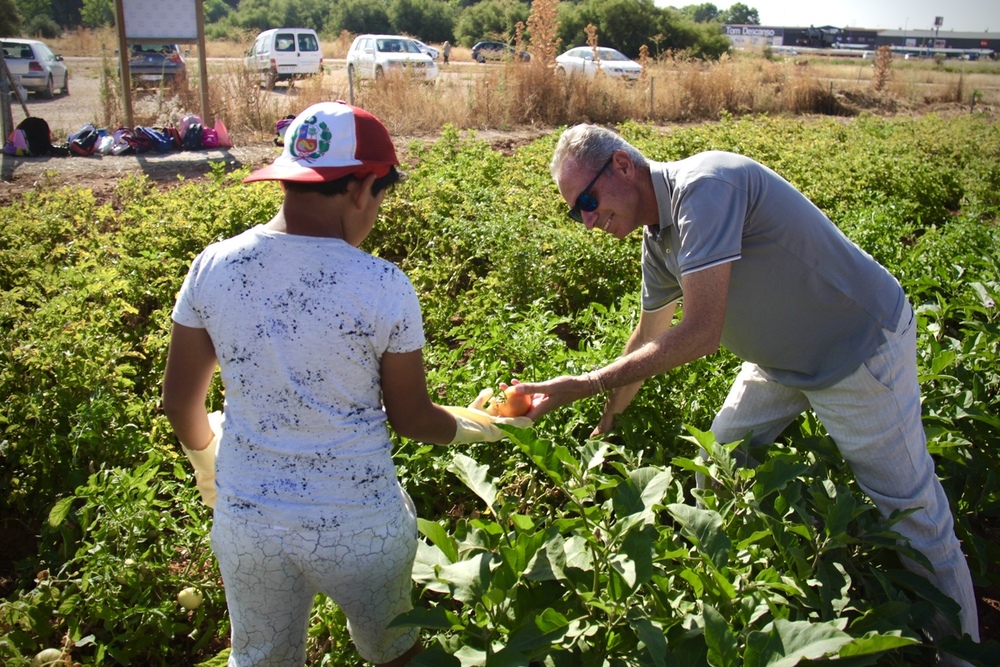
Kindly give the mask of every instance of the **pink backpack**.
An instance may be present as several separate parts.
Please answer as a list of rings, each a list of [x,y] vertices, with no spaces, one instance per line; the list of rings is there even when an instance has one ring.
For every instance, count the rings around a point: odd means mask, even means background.
[[[14,129],[3,147],[3,153],[8,155],[19,156],[27,156],[31,155],[26,134],[23,129]]]

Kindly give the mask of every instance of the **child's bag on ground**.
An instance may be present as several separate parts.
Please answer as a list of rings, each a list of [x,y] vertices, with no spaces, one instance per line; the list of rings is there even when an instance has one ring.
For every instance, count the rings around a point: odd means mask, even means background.
[[[81,156],[86,156],[94,154],[99,136],[98,131],[93,124],[88,123],[82,126],[79,131],[69,136],[68,143],[71,154]]]
[[[34,156],[39,156],[48,154],[51,148],[51,133],[48,123],[42,118],[29,116],[20,122],[17,127],[25,132],[28,143],[30,154]]]
[[[22,157],[31,155],[25,132],[20,129],[14,129],[6,141],[3,147],[3,154]]]

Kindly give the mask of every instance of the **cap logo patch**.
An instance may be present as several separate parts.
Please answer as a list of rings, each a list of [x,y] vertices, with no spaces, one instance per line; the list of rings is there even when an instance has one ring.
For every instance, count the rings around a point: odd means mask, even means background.
[[[316,116],[310,116],[297,128],[294,140],[289,147],[292,156],[308,161],[313,161],[322,157],[330,148],[330,142],[332,134],[325,122],[319,121]]]

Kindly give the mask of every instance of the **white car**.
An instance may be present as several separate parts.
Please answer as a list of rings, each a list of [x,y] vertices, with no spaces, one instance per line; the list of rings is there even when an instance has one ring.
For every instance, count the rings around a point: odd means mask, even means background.
[[[68,79],[68,71],[61,55],[55,55],[49,47],[41,41],[26,39],[3,38],[0,42],[6,64],[13,78],[13,83],[46,99],[53,97],[56,89],[60,90],[64,96],[69,94]]]
[[[437,60],[439,56],[439,52],[437,48],[432,47],[417,39],[413,39],[413,40],[421,51],[428,54],[433,60]]]
[[[638,78],[642,70],[642,66],[615,49],[604,47],[596,47],[597,56],[595,60],[595,48],[587,46],[581,46],[570,49],[556,58],[556,73],[564,75],[576,75],[581,74],[593,79],[599,70],[607,76],[632,81]]]
[[[399,35],[379,35],[369,34],[356,37],[346,57],[348,75],[350,79],[381,79],[386,76],[401,75],[426,81],[434,81],[438,74],[438,68],[431,56],[421,51],[413,39]]]

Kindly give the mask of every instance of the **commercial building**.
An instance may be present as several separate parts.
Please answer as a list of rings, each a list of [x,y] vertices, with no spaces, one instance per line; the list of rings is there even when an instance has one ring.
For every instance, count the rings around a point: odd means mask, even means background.
[[[738,25],[726,24],[722,30],[736,49],[770,48],[778,47],[782,50],[799,49],[831,49],[862,52],[874,50],[885,45],[900,53],[917,55],[976,58],[981,57],[996,57],[1000,52],[1000,34],[984,32],[963,32],[932,30],[891,30],[852,28],[840,28],[832,26],[787,27],[780,26]]]

